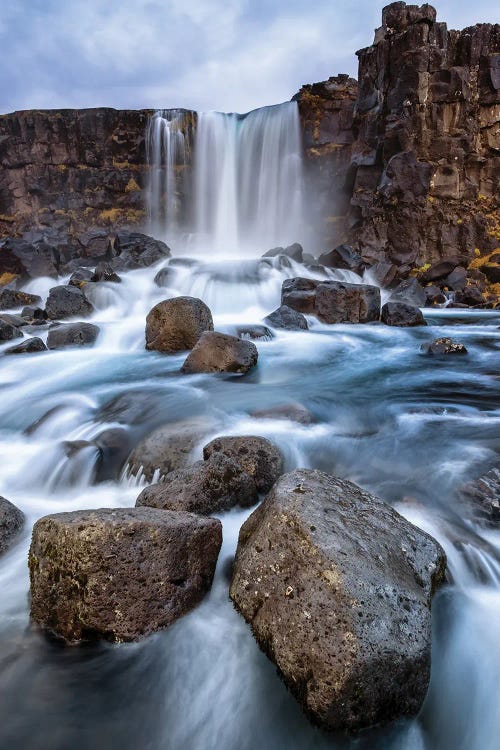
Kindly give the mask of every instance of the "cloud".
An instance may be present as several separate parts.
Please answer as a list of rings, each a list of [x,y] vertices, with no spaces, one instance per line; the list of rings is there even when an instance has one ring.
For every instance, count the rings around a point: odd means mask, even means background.
[[[31,108],[109,106],[124,108],[182,107],[244,111],[266,104],[289,99],[303,83],[323,79],[340,71],[356,75],[357,65],[355,50],[371,43],[384,1],[359,0],[355,5],[346,0],[217,0],[27,0],[4,0],[0,22],[3,64],[0,73],[0,112]],[[480,21],[493,21],[494,10],[489,0],[477,0],[473,6],[451,0],[439,3],[439,16],[456,28]]]

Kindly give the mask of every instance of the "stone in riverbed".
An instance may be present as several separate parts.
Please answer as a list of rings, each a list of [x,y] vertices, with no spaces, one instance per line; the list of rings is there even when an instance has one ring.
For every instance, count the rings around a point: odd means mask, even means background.
[[[38,337],[31,337],[19,344],[8,348],[3,352],[8,355],[13,355],[29,353],[34,353],[48,350],[43,341]]]
[[[236,327],[236,334],[239,338],[246,339],[264,341],[269,341],[274,338],[272,332],[265,326],[248,324],[250,325],[240,325]]]
[[[427,325],[422,313],[418,307],[402,302],[395,302],[389,301],[383,305],[381,313],[381,322],[390,326],[406,327],[423,326]]]
[[[37,295],[31,294],[29,293],[7,288],[2,290],[0,293],[0,310],[22,307],[28,305],[37,305],[41,303],[41,298]]]
[[[165,353],[176,353],[192,349],[205,331],[213,331],[213,320],[210,310],[202,300],[193,297],[181,296],[160,302],[149,312],[146,322],[146,349],[158,351]]]
[[[308,324],[304,315],[298,312],[287,305],[282,305],[265,318],[265,322],[273,328],[289,330],[308,330]]]
[[[283,457],[279,449],[270,441],[263,437],[257,436],[222,436],[215,439],[203,447],[203,456],[206,461],[216,454],[220,453],[237,462],[246,473],[251,476],[259,492],[267,492],[283,472]]]
[[[206,373],[235,373],[244,374],[257,364],[258,356],[258,351],[255,345],[251,341],[213,331],[204,332],[182,365],[182,370],[185,374]]]
[[[86,510],[50,515],[38,520],[34,527],[29,556],[31,590],[31,618],[41,626],[70,643],[77,643],[83,640],[102,639],[113,641],[132,641],[165,627],[194,607],[210,588],[222,540],[221,521],[186,513],[168,512],[142,507],[140,508]]]
[[[72,346],[85,346],[94,344],[99,334],[100,328],[94,324],[86,323],[72,323],[70,324],[55,324],[50,327],[47,340],[47,345],[49,349],[55,349],[64,348]]]
[[[193,418],[164,425],[155,430],[140,442],[129,457],[129,473],[137,476],[140,472],[148,482],[152,481],[156,471],[161,478],[171,472],[184,467],[192,462],[191,456],[194,449],[204,437],[214,430],[215,424],[210,420]]]
[[[404,519],[388,505],[351,483],[316,470],[297,470],[281,477],[263,502],[241,527],[230,594],[236,609],[247,619],[261,648],[277,666],[286,684],[313,721],[326,728],[354,730],[417,712],[425,696],[430,676],[431,600],[435,590],[443,580],[446,562],[444,552],[436,541]]]
[[[450,338],[446,337],[442,337],[436,339],[429,344],[422,346],[422,350],[426,353],[432,355],[468,354],[465,346],[459,342],[454,341]]]
[[[74,317],[78,316],[83,317],[88,317],[94,311],[94,307],[84,294],[78,287],[69,284],[50,288],[45,310],[48,318],[54,320],[61,318]]]
[[[496,529],[500,528],[500,468],[493,468],[485,474],[474,481],[469,482],[461,487],[458,494],[460,499],[465,506],[470,517],[480,525]]]
[[[346,323],[367,323],[378,321],[380,316],[380,304],[381,300],[380,289],[375,286],[364,284],[349,284],[338,281],[327,281],[316,286],[315,313],[319,320],[327,324]]]
[[[300,313],[311,314],[315,314],[316,289],[321,282],[318,280],[299,277],[283,280],[281,295],[281,300],[282,306],[287,306]]]
[[[4,498],[0,496],[0,555],[4,553],[13,542],[15,538],[20,532],[23,526],[25,518],[23,513],[13,504]]]
[[[263,254],[262,258],[268,258],[277,257],[283,255],[299,263],[303,262],[303,248],[299,243],[295,243],[285,248],[281,247],[272,248]]]
[[[10,341],[10,340],[21,337],[23,336],[22,332],[15,326],[5,321],[0,319],[0,342]]]
[[[422,308],[426,303],[427,299],[426,291],[425,290],[416,278],[404,279],[396,288],[395,288],[390,297],[390,302],[401,302]]]
[[[305,407],[299,403],[289,403],[258,410],[251,412],[251,417],[258,419],[266,419],[289,420],[304,425],[308,425],[316,422],[314,415]]]
[[[318,263],[326,267],[338,269],[349,270],[361,276],[365,265],[360,255],[349,245],[343,244],[330,251],[319,256]]]
[[[257,502],[258,494],[254,481],[235,460],[221,453],[214,453],[207,461],[199,461],[185,468],[167,474],[161,483],[145,488],[137,498],[136,506],[148,506],[166,510],[185,511],[207,515],[228,510],[234,506],[249,507]]]

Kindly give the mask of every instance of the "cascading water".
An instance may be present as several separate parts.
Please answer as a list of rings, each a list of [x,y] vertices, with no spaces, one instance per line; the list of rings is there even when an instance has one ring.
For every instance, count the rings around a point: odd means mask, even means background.
[[[158,236],[175,239],[179,230],[179,220],[181,205],[177,173],[185,165],[187,153],[185,130],[186,122],[185,113],[181,110],[159,110],[149,119],[146,135],[146,144],[149,172],[148,206],[151,231]]]
[[[186,227],[191,238],[190,250],[203,255],[210,254],[234,257],[246,253],[255,255],[275,246],[304,241],[304,196],[301,130],[296,101],[254,110],[244,115],[209,112],[198,113],[194,149],[193,175],[191,184],[193,210],[190,224]],[[180,141],[179,119],[166,119],[165,114],[155,113],[148,126],[149,160],[152,175],[150,197],[152,230],[167,238],[173,236],[177,227],[175,221],[179,209],[175,193],[175,169],[185,160],[185,152],[174,139],[174,133]]]

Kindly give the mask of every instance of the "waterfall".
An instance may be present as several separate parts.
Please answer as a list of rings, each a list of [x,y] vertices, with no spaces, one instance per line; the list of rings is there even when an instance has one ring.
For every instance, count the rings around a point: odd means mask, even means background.
[[[259,254],[272,247],[304,240],[304,199],[302,143],[298,107],[295,101],[255,110],[244,115],[213,112],[198,113],[194,150],[192,189],[189,214],[192,218],[188,231],[197,253],[235,256],[244,253]],[[150,209],[152,232],[170,238],[178,227],[176,222],[180,209],[175,187],[175,168],[186,163],[186,151],[178,111],[156,113],[148,125],[148,155],[151,172]]]
[[[168,238],[175,237],[179,229],[179,221],[181,209],[176,171],[186,165],[186,157],[185,112],[181,110],[158,110],[149,120],[146,136],[147,157],[150,170],[148,197],[148,208],[151,231],[157,236]]]

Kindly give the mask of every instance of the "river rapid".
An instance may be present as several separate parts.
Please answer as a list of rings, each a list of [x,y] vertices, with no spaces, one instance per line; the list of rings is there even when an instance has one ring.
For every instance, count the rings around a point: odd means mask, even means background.
[[[500,313],[450,309],[424,310],[429,326],[403,330],[378,324],[325,326],[311,318],[309,332],[277,332],[271,341],[258,341],[259,365],[246,376],[179,375],[183,358],[144,351],[145,315],[156,302],[179,293],[200,296],[212,309],[216,330],[232,333],[238,323],[257,324],[279,304],[281,283],[286,276],[314,275],[298,263],[283,269],[248,260],[197,261],[189,267],[174,257],[169,263],[168,288],[158,289],[153,280],[160,266],[124,273],[121,284],[101,283],[92,292],[96,311],[90,320],[102,329],[95,347],[0,358],[0,493],[18,506],[28,517],[21,538],[0,560],[0,749],[5,750],[254,750],[341,750],[497,750],[500,727],[498,624],[500,619],[500,536],[465,521],[453,495],[457,485],[491,467],[500,449],[499,359],[500,353]],[[91,449],[67,456],[63,441],[90,440],[108,427],[123,426],[131,432],[192,416],[213,418],[213,434],[259,434],[270,438],[284,451],[287,469],[313,467],[349,478],[394,505],[405,516],[434,535],[447,550],[450,582],[434,598],[432,680],[421,715],[350,738],[323,733],[309,724],[229,600],[227,572],[240,527],[249,511],[235,510],[222,514],[224,540],[213,587],[200,606],[168,629],[135,644],[64,648],[40,634],[29,622],[27,554],[33,522],[44,514],[87,508],[133,506],[141,483],[125,474],[118,480],[95,484],[96,453]],[[307,426],[284,420],[252,418],[252,411],[297,401],[313,413],[317,422]],[[440,359],[422,355],[420,345],[438,336],[449,335],[467,345],[468,355]],[[127,405],[146,392],[149,408],[104,408],[119,395]],[[54,281],[40,278],[26,288],[45,297]],[[348,272],[337,272],[337,277],[355,280]]]

